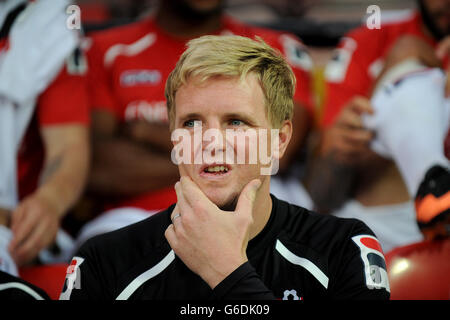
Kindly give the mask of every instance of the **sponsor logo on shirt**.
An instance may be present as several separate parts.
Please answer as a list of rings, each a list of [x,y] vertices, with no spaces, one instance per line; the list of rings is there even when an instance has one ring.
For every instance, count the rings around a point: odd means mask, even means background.
[[[360,248],[361,258],[364,264],[364,273],[366,281],[366,284],[369,289],[381,289],[383,288],[390,292],[389,282],[388,277],[386,265],[382,249],[378,241],[375,237],[368,235],[361,235],[352,237],[352,239],[356,245]]]
[[[80,257],[74,257],[71,262],[67,269],[66,273],[66,277],[64,285],[63,291],[60,296],[60,300],[69,300],[73,289],[81,289],[81,273],[80,266],[84,261],[84,259]]]
[[[165,101],[158,101],[150,102],[143,100],[137,101],[130,102],[126,108],[125,113],[125,120],[130,121],[139,119],[143,119],[149,122],[168,122],[168,117],[166,103]]]
[[[161,71],[157,70],[129,70],[121,73],[120,80],[121,86],[126,87],[136,86],[141,85],[156,85],[160,83],[162,79]]]

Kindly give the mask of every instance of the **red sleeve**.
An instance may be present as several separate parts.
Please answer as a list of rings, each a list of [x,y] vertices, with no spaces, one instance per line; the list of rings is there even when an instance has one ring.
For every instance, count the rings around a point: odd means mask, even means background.
[[[87,53],[89,69],[87,78],[88,84],[88,92],[91,105],[93,110],[99,109],[109,111],[115,114],[118,112],[117,104],[113,92],[112,78],[109,74],[110,71],[106,68],[104,63],[106,50],[102,45],[100,39],[94,35],[89,40],[91,41],[91,45]]]
[[[86,83],[86,75],[82,73],[78,73],[73,71],[67,64],[54,81],[39,98],[37,106],[37,113],[39,122],[42,126],[66,123],[73,123],[82,124],[87,126],[90,124],[89,107]]]
[[[311,93],[312,95],[311,72],[314,65],[307,49],[296,36],[286,33],[279,35],[277,43],[274,46],[282,52],[293,71],[296,77],[297,83],[296,91],[294,95],[294,100],[306,108],[309,114],[313,117],[314,115],[314,108]]]
[[[381,56],[379,46],[381,38],[381,34],[379,30],[371,30],[364,28],[360,28],[343,37],[335,51],[334,56],[327,65],[325,71],[326,85],[325,92],[326,96],[323,108],[323,117],[321,123],[322,127],[329,127],[335,120],[340,111],[349,100],[356,95],[368,96],[373,83],[373,79],[370,74],[371,67],[376,67],[373,63]]]

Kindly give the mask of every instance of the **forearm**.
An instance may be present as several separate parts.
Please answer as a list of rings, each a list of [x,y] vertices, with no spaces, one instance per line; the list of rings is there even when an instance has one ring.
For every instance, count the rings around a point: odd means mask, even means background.
[[[315,210],[324,213],[328,213],[340,207],[349,196],[351,195],[355,178],[357,173],[353,165],[341,163],[337,160],[332,150],[327,151],[323,149],[323,135],[317,132],[312,135],[310,143],[309,157],[307,161],[307,174],[304,183],[315,205]]]
[[[93,161],[92,170],[90,177],[89,186],[90,191],[104,195],[119,196],[128,196],[172,186],[179,178],[178,168],[171,162],[170,153],[160,153],[128,139],[123,137],[113,137],[111,138],[101,138],[94,141]]]
[[[168,124],[164,123],[150,123],[144,120],[140,120],[125,124],[123,129],[125,136],[129,138],[133,141],[139,142],[144,144],[152,148],[161,152],[169,152],[173,149],[173,145],[171,141],[171,133]]]
[[[40,180],[40,185],[36,192],[40,195],[48,199],[54,205],[57,212],[62,216],[75,204],[83,191],[86,182],[89,169],[89,148],[85,141],[81,141],[68,144],[60,153],[48,157],[45,163]]]

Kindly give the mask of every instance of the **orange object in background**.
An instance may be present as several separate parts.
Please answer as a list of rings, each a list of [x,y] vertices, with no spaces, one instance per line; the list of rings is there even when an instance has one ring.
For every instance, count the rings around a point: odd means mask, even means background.
[[[394,249],[385,255],[390,283],[391,295],[391,300],[450,300],[450,239],[426,241]]]

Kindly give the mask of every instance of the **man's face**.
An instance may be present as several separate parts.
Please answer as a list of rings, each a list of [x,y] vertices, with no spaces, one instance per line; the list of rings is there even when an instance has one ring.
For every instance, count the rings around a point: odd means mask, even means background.
[[[271,126],[267,116],[263,91],[255,75],[249,75],[243,82],[233,78],[214,78],[200,84],[192,79],[178,90],[175,100],[176,106],[174,124],[175,129],[185,129],[189,131],[189,137],[193,143],[190,152],[191,159],[201,159],[200,163],[185,163],[179,164],[180,175],[190,177],[214,204],[225,210],[233,210],[237,200],[242,190],[252,179],[260,178],[263,184],[265,180],[270,181],[267,176],[261,176],[261,168],[266,167],[260,164],[259,159],[255,162],[250,160],[249,150],[258,153],[257,149],[258,139],[254,140],[245,138],[245,132],[262,132],[258,129],[266,129],[270,136]],[[245,163],[238,164],[238,157],[229,156],[231,151],[234,156],[241,152],[241,147],[245,149]],[[220,132],[222,140],[214,138],[206,138],[205,133],[213,131]],[[200,141],[195,142],[194,134],[204,134]],[[237,138],[232,137],[229,133],[235,133]],[[267,145],[270,150],[271,144],[269,140]],[[268,150],[265,155],[271,155]],[[206,154],[209,159],[205,159]]]
[[[450,0],[422,0],[425,8],[428,14],[438,30],[444,35],[450,35]]]

